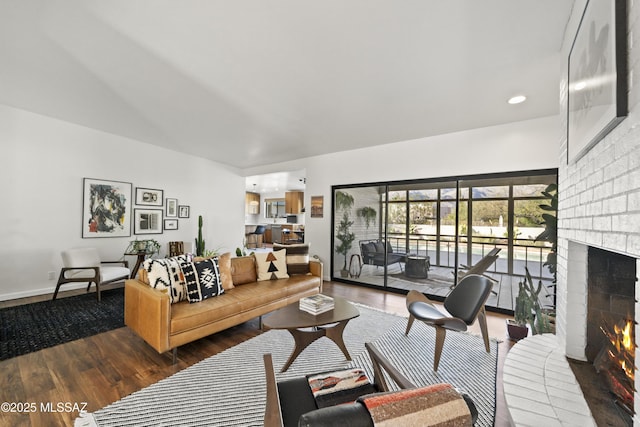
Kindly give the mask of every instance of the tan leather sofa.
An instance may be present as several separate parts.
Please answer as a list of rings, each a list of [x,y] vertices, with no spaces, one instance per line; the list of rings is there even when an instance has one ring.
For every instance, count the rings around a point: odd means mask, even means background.
[[[313,260],[309,262],[310,275],[293,275],[288,278],[256,282],[254,257],[231,258],[231,272],[234,287],[215,297],[209,298],[201,302],[191,304],[187,301],[171,304],[169,295],[153,288],[138,279],[130,279],[125,282],[125,324],[160,353],[173,350],[174,362],[177,354],[177,347],[239,324],[295,302],[306,296],[317,294],[322,291],[322,263]]]

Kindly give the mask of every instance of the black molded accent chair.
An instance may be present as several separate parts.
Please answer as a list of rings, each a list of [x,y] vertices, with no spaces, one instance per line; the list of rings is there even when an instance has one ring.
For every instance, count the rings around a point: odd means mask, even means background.
[[[267,391],[264,423],[264,427],[311,426],[317,427],[332,426],[368,427],[374,425],[371,416],[362,400],[365,396],[358,397],[354,402],[352,397],[348,402],[320,408],[317,406],[306,376],[276,382],[271,354],[264,354],[264,359]],[[416,388],[413,384],[401,373],[370,343],[364,343],[371,359],[374,373],[374,382],[366,393],[389,392],[389,388],[382,370],[396,383],[401,390]],[[466,405],[457,407],[468,415],[461,417],[475,423],[478,415],[477,408],[470,397],[456,392],[457,399],[463,398]],[[366,397],[377,396],[368,393]],[[431,425],[425,419],[425,425]]]
[[[413,290],[407,294],[406,305],[410,315],[405,334],[408,335],[415,319],[422,321],[436,329],[436,338],[433,369],[437,372],[447,330],[460,331],[466,331],[468,326],[474,323],[478,317],[486,351],[490,352],[489,340],[484,306],[492,290],[493,285],[492,281],[483,276],[472,274],[464,277],[444,300],[444,311],[440,310],[423,294],[417,291]]]

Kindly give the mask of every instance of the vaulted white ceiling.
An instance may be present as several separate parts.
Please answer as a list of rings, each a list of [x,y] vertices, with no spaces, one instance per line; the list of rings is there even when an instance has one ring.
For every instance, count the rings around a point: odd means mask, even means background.
[[[244,168],[328,153],[558,114],[560,47],[574,0],[108,0],[0,0],[0,103]],[[528,96],[526,103],[512,106],[505,101],[515,93]]]

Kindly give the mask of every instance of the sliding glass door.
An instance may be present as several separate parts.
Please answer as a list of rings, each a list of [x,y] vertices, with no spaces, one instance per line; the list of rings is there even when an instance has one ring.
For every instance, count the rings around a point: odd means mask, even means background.
[[[332,265],[333,279],[400,291],[416,289],[435,297],[444,298],[466,270],[475,265],[493,250],[499,250],[498,259],[485,270],[491,275],[501,293],[492,303],[506,310],[511,309],[515,297],[519,276],[524,275],[526,266],[534,277],[549,280],[551,276],[543,265],[549,250],[548,243],[535,240],[543,229],[541,204],[546,200],[542,193],[547,185],[557,181],[555,170],[538,172],[501,174],[481,176],[343,186],[333,187],[333,248]]]

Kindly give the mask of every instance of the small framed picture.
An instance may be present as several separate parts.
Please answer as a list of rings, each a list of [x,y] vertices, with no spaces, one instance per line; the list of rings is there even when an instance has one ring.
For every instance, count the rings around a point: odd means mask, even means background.
[[[135,219],[134,224],[134,234],[162,234],[163,219],[162,216],[163,212],[162,209],[134,209],[134,215]]]
[[[167,198],[166,201],[166,211],[165,216],[168,217],[177,217],[178,215],[178,200],[174,198]]]
[[[178,228],[178,219],[164,219],[164,230],[177,230]]]
[[[178,210],[178,217],[181,218],[189,218],[190,212],[190,207],[187,205],[179,205]]]
[[[135,199],[137,205],[163,206],[163,190],[144,188],[136,187],[136,195]]]

